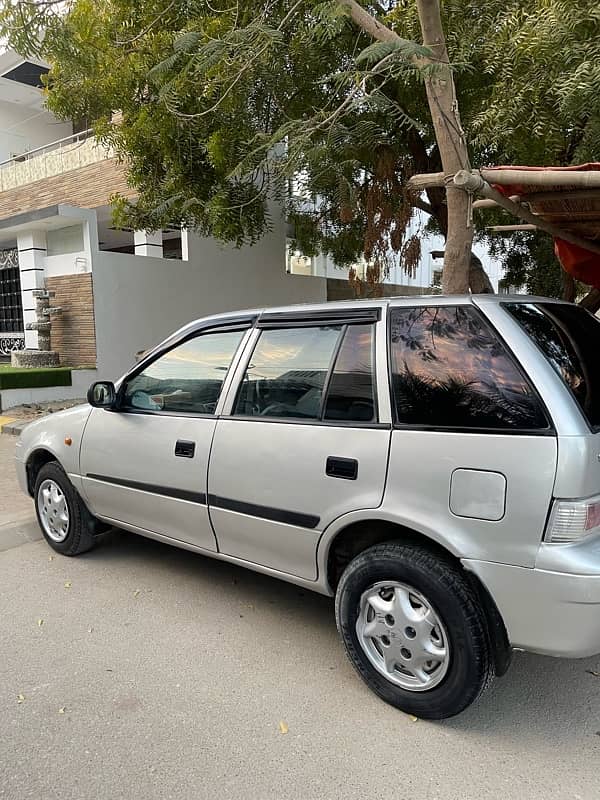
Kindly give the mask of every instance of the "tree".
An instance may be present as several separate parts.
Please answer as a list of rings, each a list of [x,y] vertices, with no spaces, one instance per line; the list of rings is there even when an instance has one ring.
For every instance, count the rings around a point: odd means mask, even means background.
[[[67,14],[56,15],[52,5],[13,0],[2,11],[0,23],[18,47],[30,46],[40,21],[47,32],[39,47],[52,64],[48,98],[51,109],[61,116],[86,121],[127,160],[139,198],[135,206],[119,200],[116,207],[122,223],[149,228],[179,223],[236,244],[256,241],[269,225],[269,200],[274,197],[284,202],[300,248],[308,254],[325,250],[341,265],[350,265],[363,254],[378,275],[385,271],[390,257],[399,259],[409,271],[419,259],[419,241],[407,234],[415,208],[429,216],[433,227],[447,237],[450,224],[444,189],[428,189],[426,198],[410,196],[405,187],[413,173],[441,171],[442,157],[427,99],[427,88],[437,116],[462,142],[461,119],[473,163],[564,163],[588,151],[600,127],[597,101],[589,91],[582,100],[578,75],[597,68],[592,58],[599,33],[592,0],[572,4],[558,0],[445,0],[441,15],[462,117],[438,108],[431,85],[448,79],[448,67],[432,49],[422,47],[420,10],[426,14],[432,10],[422,0],[391,0],[385,5],[339,0],[276,0],[239,4],[217,0],[209,5],[197,0],[151,0],[140,5],[130,0],[73,0]],[[474,289],[483,286],[482,266],[473,259],[470,283]],[[452,219],[466,225],[468,197],[461,195],[463,207]],[[544,126],[535,126],[536,112],[552,127],[547,141]],[[296,176],[300,191],[290,198],[287,182]],[[113,109],[122,110],[121,125],[110,125]],[[536,33],[534,19],[544,16],[544,33]],[[369,11],[366,23],[357,26],[355,15]],[[553,52],[544,37],[552,37]]]

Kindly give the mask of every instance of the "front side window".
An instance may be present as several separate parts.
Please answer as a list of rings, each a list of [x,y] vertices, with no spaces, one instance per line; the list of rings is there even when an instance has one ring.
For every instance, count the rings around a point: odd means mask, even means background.
[[[124,409],[202,414],[214,414],[226,374],[243,336],[244,331],[228,331],[205,334],[189,340],[175,347],[155,360],[125,384],[121,405]]]
[[[391,313],[391,344],[392,382],[397,420],[400,424],[463,429],[547,429],[548,423],[540,403],[532,388],[492,329],[476,309],[469,306],[394,308]]]
[[[264,330],[252,355],[244,377],[233,413],[237,415],[251,416],[308,419],[319,419],[321,415],[321,405],[324,386],[343,329],[340,325],[313,327]]]
[[[512,315],[535,342],[555,370],[572,393],[591,427],[595,429],[600,427],[600,372],[598,368],[600,348],[600,321],[583,308],[573,305],[557,303],[507,303],[502,305]]]

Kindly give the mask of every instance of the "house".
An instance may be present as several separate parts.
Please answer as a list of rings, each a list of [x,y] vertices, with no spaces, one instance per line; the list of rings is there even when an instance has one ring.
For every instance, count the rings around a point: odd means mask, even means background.
[[[2,409],[27,401],[83,397],[92,379],[117,379],[133,362],[137,352],[150,348],[188,320],[212,313],[243,308],[325,300],[352,295],[345,275],[324,258],[308,260],[290,250],[286,237],[286,222],[275,213],[273,229],[256,245],[235,250],[185,230],[172,229],[155,232],[116,229],[113,224],[109,199],[115,191],[133,198],[122,163],[87,131],[57,120],[44,108],[41,77],[47,70],[46,64],[8,51],[0,55],[0,359],[8,360],[13,349],[38,348],[38,333],[27,326],[36,321],[34,291],[43,287],[54,293],[52,304],[63,310],[52,318],[51,347],[59,352],[61,363],[70,367],[69,386],[49,386],[4,390],[0,381]],[[412,279],[397,274],[390,278],[389,293],[422,293],[433,283],[433,262]]]

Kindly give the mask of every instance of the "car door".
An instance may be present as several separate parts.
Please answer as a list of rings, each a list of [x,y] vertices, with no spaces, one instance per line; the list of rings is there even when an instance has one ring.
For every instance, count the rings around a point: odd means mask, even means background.
[[[441,540],[463,557],[533,567],[552,497],[557,455],[557,441],[548,413],[530,380],[490,322],[472,302],[459,300],[451,304],[428,298],[411,305],[390,308],[390,360],[395,419],[384,508],[399,521]]]
[[[80,464],[84,494],[93,513],[115,524],[157,534],[215,551],[216,545],[208,514],[206,498],[208,461],[222,389],[233,361],[251,325],[247,323],[190,335],[146,362],[127,376],[119,390],[117,410],[93,409],[86,426],[81,447]]]
[[[375,370],[377,337],[382,336],[381,346],[385,346],[384,322],[379,322],[380,308],[296,315],[262,314],[229,393],[224,412],[217,424],[209,468],[209,501],[211,518],[221,552],[257,564],[308,579],[317,579],[316,550],[322,532],[335,518],[357,509],[378,507],[383,497],[391,423],[379,419]]]

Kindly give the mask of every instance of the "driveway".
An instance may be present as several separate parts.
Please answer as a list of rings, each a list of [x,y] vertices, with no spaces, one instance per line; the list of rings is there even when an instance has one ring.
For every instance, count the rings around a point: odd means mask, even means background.
[[[0,555],[0,798],[60,800],[219,800],[225,798],[256,800],[353,800],[474,799],[515,797],[596,800],[600,793],[600,676],[600,658],[567,662],[516,653],[511,671],[475,706],[457,718],[440,723],[417,722],[379,701],[360,681],[344,656],[336,633],[331,600],[260,575],[124,533],[110,533],[96,550],[73,560],[53,554],[43,541],[32,541],[31,504],[19,497],[8,464],[14,440],[0,435],[0,463],[3,499],[1,522],[17,515],[27,532]]]

